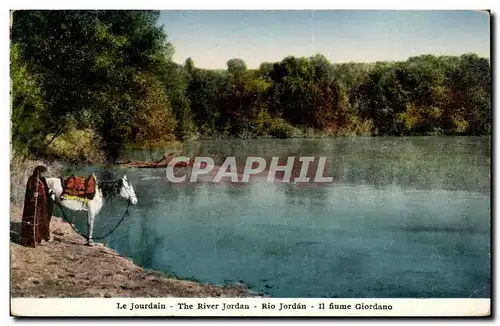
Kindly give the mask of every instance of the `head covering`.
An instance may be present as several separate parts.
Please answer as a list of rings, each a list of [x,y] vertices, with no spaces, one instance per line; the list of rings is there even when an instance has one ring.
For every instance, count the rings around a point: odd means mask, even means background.
[[[42,173],[47,172],[47,168],[44,166],[40,165],[36,167],[35,168],[33,171],[33,175],[38,175],[39,177]]]
[[[45,178],[41,177],[41,174],[47,171],[46,167],[39,165],[33,170],[33,174],[27,181],[24,205],[23,210],[21,231],[20,232],[20,243],[24,245],[35,246],[43,240],[47,240],[50,239],[50,217],[52,214],[53,205],[49,203],[49,196],[48,189]]]

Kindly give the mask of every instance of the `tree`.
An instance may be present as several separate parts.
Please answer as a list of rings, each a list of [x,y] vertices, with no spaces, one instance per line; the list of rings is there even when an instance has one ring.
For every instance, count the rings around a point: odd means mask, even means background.
[[[140,130],[143,125],[137,123],[145,113],[155,107],[157,114],[161,113],[164,119],[172,120],[173,114],[165,86],[162,82],[173,52],[173,47],[166,39],[166,35],[162,27],[156,24],[160,12],[150,11],[89,11],[59,11],[22,11],[17,13],[13,26],[12,40],[21,47],[21,60],[25,62],[43,91],[43,101],[47,109],[47,115],[42,119],[47,121],[45,125],[47,134],[60,135],[76,125],[82,127],[91,127],[101,136],[103,148],[108,152],[110,159],[116,157],[120,149],[127,143],[136,143],[149,133]]]
[[[11,65],[12,143],[17,150],[41,155],[54,139],[76,129],[91,129],[98,137],[110,160],[114,160],[125,145],[141,146],[158,145],[178,139],[183,140],[195,132],[214,137],[219,135],[249,137],[268,134],[285,137],[298,130],[314,129],[336,134],[417,135],[440,134],[461,134],[482,135],[491,133],[491,66],[489,61],[476,55],[448,56],[423,55],[398,62],[356,63],[333,64],[320,53],[307,58],[289,56],[276,63],[263,62],[256,71],[248,68],[240,57],[227,60],[227,70],[209,70],[197,68],[191,57],[182,66],[171,61],[174,49],[168,40],[164,27],[158,25],[159,11],[84,10],[80,11],[16,11],[14,21],[11,14]]]
[[[194,67],[194,62],[191,57],[190,57],[186,59],[184,67],[189,75],[192,75],[193,71],[195,66]]]
[[[229,73],[234,75],[236,74],[240,74],[244,73],[247,69],[246,62],[245,64],[244,60],[238,58],[234,58],[227,61],[227,68]]]

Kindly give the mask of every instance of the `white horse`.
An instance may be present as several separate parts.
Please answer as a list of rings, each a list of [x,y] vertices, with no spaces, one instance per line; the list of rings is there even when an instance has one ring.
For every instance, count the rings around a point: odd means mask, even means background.
[[[110,181],[106,181],[101,183],[96,180],[96,185],[95,194],[92,200],[85,202],[81,200],[69,199],[65,199],[62,197],[63,191],[62,180],[59,178],[48,178],[46,179],[49,190],[51,194],[51,198],[62,206],[73,211],[86,211],[87,213],[88,236],[87,243],[91,247],[93,243],[92,237],[94,220],[97,214],[99,213],[103,206],[106,198],[119,194],[124,199],[128,201],[133,205],[137,204],[137,198],[133,187],[127,179],[126,174],[121,179]]]

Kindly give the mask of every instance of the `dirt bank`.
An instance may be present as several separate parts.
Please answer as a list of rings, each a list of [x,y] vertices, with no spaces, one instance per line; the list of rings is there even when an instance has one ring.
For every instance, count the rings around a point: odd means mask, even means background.
[[[245,297],[254,296],[243,286],[232,285],[224,287],[166,277],[159,273],[146,270],[136,265],[130,260],[121,256],[111,249],[104,246],[89,247],[85,245],[85,240],[74,232],[68,224],[61,218],[53,217],[51,223],[52,241],[42,246],[30,248],[19,245],[19,235],[21,210],[16,207],[11,207],[11,241],[10,245],[11,259],[11,297],[18,297]]]

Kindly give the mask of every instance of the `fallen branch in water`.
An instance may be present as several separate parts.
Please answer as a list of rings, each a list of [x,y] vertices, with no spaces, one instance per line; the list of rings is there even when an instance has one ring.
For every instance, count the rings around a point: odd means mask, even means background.
[[[176,157],[178,153],[172,152],[168,154],[166,154],[161,158],[158,160],[154,162],[146,161],[133,161],[129,160],[125,161],[121,161],[117,162],[117,164],[125,167],[134,168],[166,168],[172,159]],[[178,166],[185,166],[188,164],[184,162],[179,162],[175,165]]]

